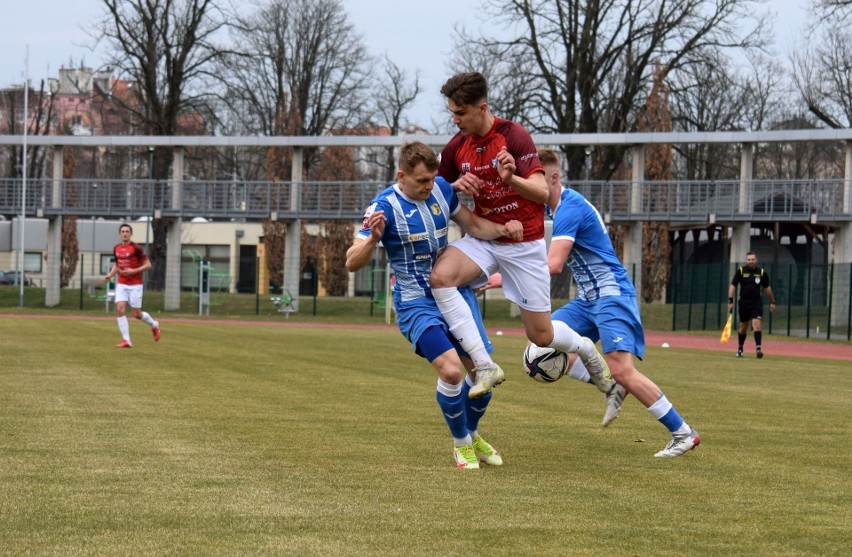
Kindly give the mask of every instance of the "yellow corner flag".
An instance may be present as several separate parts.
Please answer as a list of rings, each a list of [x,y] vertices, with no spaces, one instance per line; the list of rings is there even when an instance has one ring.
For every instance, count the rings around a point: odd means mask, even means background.
[[[728,343],[731,337],[732,319],[732,314],[729,314],[727,321],[723,329],[720,340],[720,343],[724,344]]]

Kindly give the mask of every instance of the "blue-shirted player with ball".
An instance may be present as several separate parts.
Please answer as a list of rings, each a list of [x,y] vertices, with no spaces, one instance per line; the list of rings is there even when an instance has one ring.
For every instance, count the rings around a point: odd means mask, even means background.
[[[578,287],[578,294],[575,299],[553,312],[552,318],[566,323],[581,335],[589,337],[594,341],[601,340],[604,356],[615,381],[641,402],[653,416],[669,430],[673,438],[664,449],[656,453],[655,457],[677,457],[699,445],[700,439],[698,433],[686,423],[656,384],[636,369],[633,357],[642,358],[644,354],[644,332],[641,322],[634,287],[614,250],[604,222],[599,212],[579,193],[570,189],[562,189],[559,179],[559,159],[553,150],[543,150],[538,153],[553,194],[549,201],[554,212],[553,233],[548,252],[548,265],[551,275],[559,274],[566,263],[571,270]]]
[[[437,176],[438,160],[433,150],[422,142],[410,142],[402,146],[399,159],[398,182],[381,192],[373,201],[365,213],[363,226],[346,255],[346,267],[352,273],[370,263],[375,245],[381,242],[387,252],[390,265],[395,274],[393,301],[400,331],[413,346],[416,353],[429,361],[438,373],[436,399],[454,440],[454,457],[457,468],[478,469],[480,461],[492,465],[502,465],[502,457],[478,432],[478,423],[484,414],[492,395],[490,391],[473,398],[468,396],[476,378],[470,374],[473,364],[453,337],[432,296],[429,279],[433,264],[448,242],[448,228],[452,219],[469,234],[484,239],[494,239],[503,236],[519,239],[524,232],[520,222],[514,221],[498,224],[476,216],[460,202],[451,185]],[[484,344],[493,350],[482,325],[476,300],[470,287],[461,291],[475,315]]]

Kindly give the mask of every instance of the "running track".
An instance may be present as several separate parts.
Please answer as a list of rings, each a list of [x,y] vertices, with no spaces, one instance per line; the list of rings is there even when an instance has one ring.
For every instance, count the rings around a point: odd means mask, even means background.
[[[799,340],[786,340],[787,337],[774,336],[764,341],[765,353],[770,356],[784,356],[852,361],[852,343],[807,342]],[[726,345],[720,344],[718,335],[691,334],[672,332],[646,331],[646,345],[660,347],[665,341],[672,348],[706,350],[726,352],[732,355],[736,349],[736,343],[734,339]],[[309,323],[292,321],[246,321],[175,318],[164,318],[163,322],[167,333],[168,323],[172,322],[201,324],[206,323],[213,324],[241,326],[359,329],[390,329],[395,327],[383,325]],[[64,319],[113,320],[115,317],[103,317],[66,315],[29,315],[0,313],[1,319]],[[521,336],[525,333],[522,328],[503,328],[503,334]],[[746,347],[747,355],[753,356],[753,337],[750,332]],[[490,327],[488,331],[492,336],[498,330]]]

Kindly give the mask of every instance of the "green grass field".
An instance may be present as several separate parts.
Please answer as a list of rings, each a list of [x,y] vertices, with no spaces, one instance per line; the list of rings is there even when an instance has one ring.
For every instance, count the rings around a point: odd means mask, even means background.
[[[435,402],[435,374],[394,329],[354,329],[170,322],[164,317],[162,342],[155,344],[143,324],[131,322],[135,348],[118,352],[115,320],[0,318],[0,554],[7,555],[686,555],[847,555],[850,548],[852,375],[849,362],[774,359],[734,361],[729,354],[650,348],[642,369],[658,383],[702,437],[701,447],[679,459],[653,459],[669,435],[630,397],[620,418],[607,430],[599,428],[604,402],[596,389],[567,379],[545,386],[523,376],[518,367],[524,340],[516,336],[494,337],[497,359],[507,370],[508,381],[499,387],[480,430],[504,454],[505,466],[464,472],[453,467],[449,434]]]

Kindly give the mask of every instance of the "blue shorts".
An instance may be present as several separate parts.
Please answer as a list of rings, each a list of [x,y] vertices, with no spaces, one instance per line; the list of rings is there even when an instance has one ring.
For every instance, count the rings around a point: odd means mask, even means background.
[[[437,326],[443,330],[460,356],[467,356],[453,336],[449,333],[447,324],[439,310],[434,299],[430,297],[424,297],[397,305],[398,324],[400,332],[412,345],[415,352],[422,357],[426,357],[418,347],[418,342],[422,334],[430,327]],[[490,354],[494,349],[484,328],[477,301],[473,292],[469,287],[462,287],[459,291],[472,310],[473,316],[476,322],[485,347]]]
[[[563,306],[552,313],[552,319],[564,322],[582,336],[588,337],[593,341],[601,340],[604,354],[619,351],[628,351],[641,360],[643,358],[645,345],[644,333],[635,296],[606,296],[592,302],[576,299]]]

